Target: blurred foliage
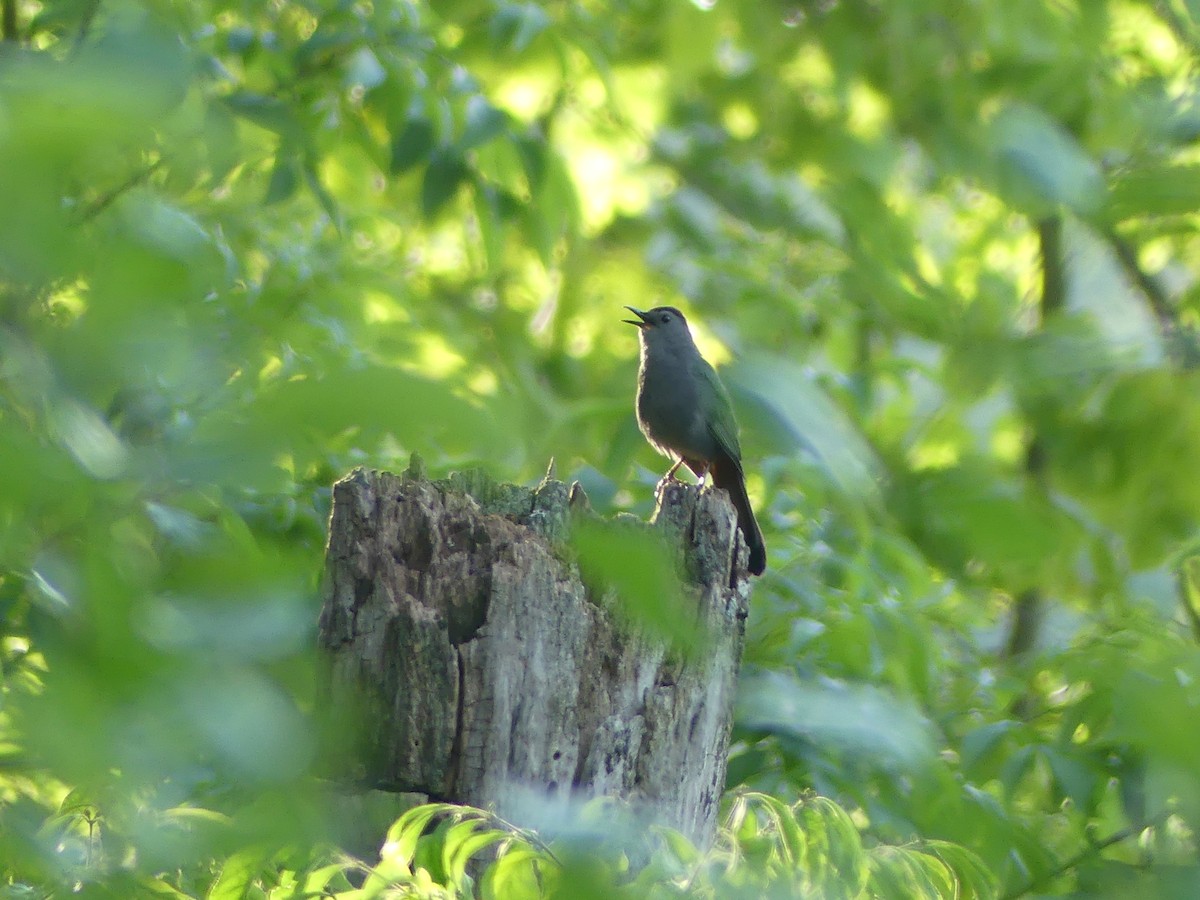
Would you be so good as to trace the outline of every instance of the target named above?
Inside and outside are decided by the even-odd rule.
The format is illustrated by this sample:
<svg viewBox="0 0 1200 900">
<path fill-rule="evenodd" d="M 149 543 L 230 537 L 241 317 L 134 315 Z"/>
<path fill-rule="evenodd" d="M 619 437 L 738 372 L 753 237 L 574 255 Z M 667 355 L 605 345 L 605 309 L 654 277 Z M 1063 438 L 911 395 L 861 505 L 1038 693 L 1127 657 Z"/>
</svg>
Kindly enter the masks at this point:
<svg viewBox="0 0 1200 900">
<path fill-rule="evenodd" d="M 395 467 L 417 449 L 436 473 L 480 465 L 500 479 L 535 481 L 552 455 L 603 512 L 647 513 L 661 462 L 643 442 L 631 415 L 636 346 L 620 307 L 671 302 L 688 311 L 705 353 L 724 369 L 742 417 L 749 482 L 770 551 L 768 575 L 755 586 L 726 827 L 711 854 L 663 834 L 653 866 L 634 876 L 598 847 L 565 856 L 462 811 L 418 839 L 412 819 L 399 822 L 372 877 L 411 895 L 462 893 L 473 853 L 505 846 L 478 885 L 505 897 L 572 872 L 628 892 L 733 896 L 1195 896 L 1200 885 L 1200 590 L 1197 586 L 1200 267 L 1200 11 L 1185 0 L 910 0 L 445 2 L 0 0 L 0 868 L 5 896 L 303 896 L 350 891 L 338 817 L 312 778 L 313 625 L 329 483 L 355 463 Z M 620 580 L 619 567 L 599 558 L 598 575 Z"/>
<path fill-rule="evenodd" d="M 325 882 L 332 897 L 368 898 L 399 886 L 407 897 L 475 897 L 520 900 L 545 897 L 600 898 L 742 897 L 749 898 L 863 898 L 886 896 L 913 898 L 995 896 L 995 879 L 973 853 L 944 842 L 865 848 L 853 821 L 834 801 L 813 795 L 791 805 L 763 793 L 736 791 L 713 848 L 702 853 L 676 831 L 655 827 L 649 841 L 602 800 L 583 808 L 573 828 L 551 844 L 484 811 L 441 804 L 425 805 L 406 812 L 389 830 L 379 863 L 362 874 L 362 890 L 337 893 Z M 632 843 L 650 856 L 631 878 L 624 850 Z M 486 859 L 481 875 L 472 875 L 471 860 Z M 314 873 L 334 873 L 336 866 L 319 866 Z"/>
</svg>

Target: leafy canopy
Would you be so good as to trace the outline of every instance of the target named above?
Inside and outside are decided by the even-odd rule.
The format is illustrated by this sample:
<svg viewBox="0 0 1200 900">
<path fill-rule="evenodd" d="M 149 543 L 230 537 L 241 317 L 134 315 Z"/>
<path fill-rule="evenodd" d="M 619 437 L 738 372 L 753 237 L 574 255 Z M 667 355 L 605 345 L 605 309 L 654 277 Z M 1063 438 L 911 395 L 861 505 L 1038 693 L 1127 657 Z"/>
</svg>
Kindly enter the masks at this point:
<svg viewBox="0 0 1200 900">
<path fill-rule="evenodd" d="M 331 845 L 373 858 L 382 828 L 361 847 L 314 780 L 312 633 L 330 482 L 355 463 L 397 467 L 415 449 L 439 472 L 481 465 L 503 480 L 533 480 L 553 454 L 602 511 L 648 512 L 660 462 L 643 443 L 631 416 L 635 348 L 621 306 L 681 305 L 739 407 L 749 481 L 772 557 L 756 589 L 721 846 L 712 857 L 664 836 L 658 861 L 630 891 L 855 896 L 1194 893 L 1200 789 L 1196 448 L 1200 443 L 1196 340 L 1200 17 L 1183 0 L 705 2 L 301 2 L 3 0 L 0 4 L 0 633 L 0 864 L 9 894 L 303 896 L 347 877 Z M 540 845 L 463 810 L 420 838 L 414 818 L 400 819 L 372 878 L 426 897 L 465 889 L 466 858 L 495 843 L 509 847 L 481 883 L 593 864 L 598 885 L 620 878 L 619 857 Z"/>
</svg>

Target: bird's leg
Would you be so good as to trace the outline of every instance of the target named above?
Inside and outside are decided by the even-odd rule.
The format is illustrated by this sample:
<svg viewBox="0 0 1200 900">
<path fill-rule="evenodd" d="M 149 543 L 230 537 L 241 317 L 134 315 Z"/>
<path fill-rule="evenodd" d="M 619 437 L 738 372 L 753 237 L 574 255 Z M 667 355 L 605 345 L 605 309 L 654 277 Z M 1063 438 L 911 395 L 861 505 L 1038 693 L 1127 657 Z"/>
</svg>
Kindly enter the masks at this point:
<svg viewBox="0 0 1200 900">
<path fill-rule="evenodd" d="M 703 467 L 699 475 L 699 482 L 698 486 L 702 489 L 705 485 L 706 479 L 711 467 L 711 462 L 705 462 Z"/>
<path fill-rule="evenodd" d="M 675 475 L 676 472 L 683 463 L 685 461 L 680 457 L 668 471 L 664 477 L 664 479 L 675 481 L 679 480 Z"/>
</svg>

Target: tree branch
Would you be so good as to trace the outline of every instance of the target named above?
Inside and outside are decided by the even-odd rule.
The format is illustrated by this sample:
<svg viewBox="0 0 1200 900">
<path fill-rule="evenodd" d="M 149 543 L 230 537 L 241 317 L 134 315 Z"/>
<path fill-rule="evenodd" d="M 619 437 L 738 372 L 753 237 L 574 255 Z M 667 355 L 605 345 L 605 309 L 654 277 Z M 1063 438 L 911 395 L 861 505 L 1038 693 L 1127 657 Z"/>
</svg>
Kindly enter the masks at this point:
<svg viewBox="0 0 1200 900">
<path fill-rule="evenodd" d="M 1055 214 L 1037 221 L 1042 279 L 1039 318 L 1042 324 L 1065 307 L 1066 293 L 1066 277 L 1062 242 L 1063 222 L 1060 215 Z M 1014 605 L 1012 621 L 1005 649 L 1006 658 L 1012 659 L 1028 651 L 1036 643 L 1041 617 L 1042 595 L 1038 588 L 1029 588 L 1019 595 Z M 1026 475 L 1039 490 L 1045 492 L 1045 446 L 1036 431 L 1031 435 L 1026 451 L 1024 466 Z M 1023 698 L 1016 703 L 1018 710 L 1024 705 Z"/>
<path fill-rule="evenodd" d="M 1105 236 L 1125 272 L 1145 298 L 1158 324 L 1168 357 L 1175 364 L 1185 370 L 1196 368 L 1200 361 L 1200 347 L 1195 330 L 1181 322 L 1176 307 L 1158 281 L 1143 269 L 1138 261 L 1136 248 L 1129 242 L 1113 232 L 1108 232 Z"/>
<path fill-rule="evenodd" d="M 1049 317 L 1059 312 L 1064 308 L 1066 300 L 1066 286 L 1065 263 L 1062 245 L 1063 221 L 1061 215 L 1055 214 L 1040 220 L 1037 224 L 1042 271 L 1041 321 L 1044 323 Z"/>
<path fill-rule="evenodd" d="M 1137 258 L 1137 250 L 1132 244 L 1111 230 L 1104 235 L 1126 274 L 1145 298 L 1157 322 L 1169 357 L 1174 363 L 1186 368 L 1194 367 L 1197 361 L 1195 352 L 1191 352 L 1192 344 L 1179 321 L 1173 304 L 1160 284 L 1142 268 Z"/>
</svg>

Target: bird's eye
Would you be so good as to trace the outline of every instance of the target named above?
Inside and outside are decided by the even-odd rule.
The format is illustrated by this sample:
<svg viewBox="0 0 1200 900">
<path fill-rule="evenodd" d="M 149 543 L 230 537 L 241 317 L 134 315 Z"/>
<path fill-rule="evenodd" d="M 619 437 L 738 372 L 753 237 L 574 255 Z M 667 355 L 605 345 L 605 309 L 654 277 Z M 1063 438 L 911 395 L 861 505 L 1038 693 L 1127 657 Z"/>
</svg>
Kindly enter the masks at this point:
<svg viewBox="0 0 1200 900">
<path fill-rule="evenodd" d="M 661 323 L 665 324 L 670 321 L 670 314 L 663 314 L 660 319 Z"/>
</svg>

